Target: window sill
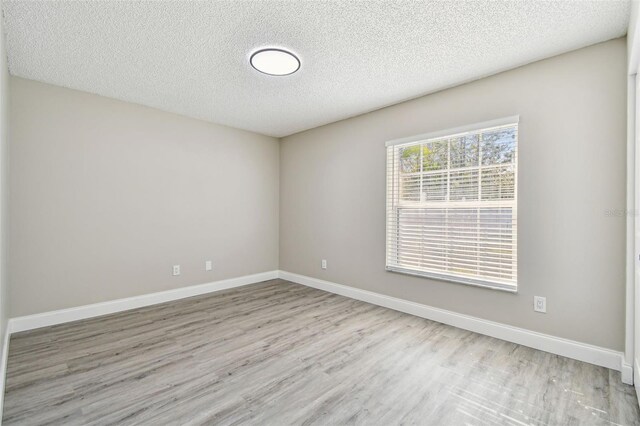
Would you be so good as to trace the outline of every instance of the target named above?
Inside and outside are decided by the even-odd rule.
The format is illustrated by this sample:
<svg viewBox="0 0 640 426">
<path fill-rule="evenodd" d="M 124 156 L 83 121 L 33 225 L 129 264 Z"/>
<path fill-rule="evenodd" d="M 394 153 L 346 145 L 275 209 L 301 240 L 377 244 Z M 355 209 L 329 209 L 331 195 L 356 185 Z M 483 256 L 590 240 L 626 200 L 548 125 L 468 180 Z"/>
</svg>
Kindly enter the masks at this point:
<svg viewBox="0 0 640 426">
<path fill-rule="evenodd" d="M 391 267 L 387 266 L 385 269 L 389 272 L 398 273 L 406 275 L 416 276 L 426 278 L 466 285 L 515 294 L 517 293 L 517 286 L 469 278 L 465 278 L 433 273 L 416 271 L 397 267 Z"/>
</svg>

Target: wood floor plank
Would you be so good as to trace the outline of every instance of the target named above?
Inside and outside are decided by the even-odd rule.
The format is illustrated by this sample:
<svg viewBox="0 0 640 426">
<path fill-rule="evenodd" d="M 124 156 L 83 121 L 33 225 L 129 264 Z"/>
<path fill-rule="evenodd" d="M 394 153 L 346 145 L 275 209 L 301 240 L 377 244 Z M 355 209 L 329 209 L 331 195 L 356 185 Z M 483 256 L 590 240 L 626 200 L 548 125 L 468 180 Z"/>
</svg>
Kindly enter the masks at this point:
<svg viewBox="0 0 640 426">
<path fill-rule="evenodd" d="M 640 425 L 640 415 L 633 387 L 622 384 L 617 372 L 281 280 L 275 280 L 226 291 L 13 335 L 10 341 L 3 421 L 4 425 L 141 425 L 207 424 L 304 425 L 350 424 L 363 425 Z"/>
</svg>

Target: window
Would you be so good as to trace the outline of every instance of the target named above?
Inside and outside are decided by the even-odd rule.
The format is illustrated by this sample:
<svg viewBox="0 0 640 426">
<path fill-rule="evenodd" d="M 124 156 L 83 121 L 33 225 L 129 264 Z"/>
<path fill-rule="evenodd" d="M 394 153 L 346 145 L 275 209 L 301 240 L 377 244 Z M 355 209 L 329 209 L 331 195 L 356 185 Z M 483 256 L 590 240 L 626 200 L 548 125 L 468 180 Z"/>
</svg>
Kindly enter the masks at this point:
<svg viewBox="0 0 640 426">
<path fill-rule="evenodd" d="M 386 266 L 387 270 L 513 291 L 517 289 L 517 159 L 518 117 L 513 117 L 453 130 L 387 142 L 387 167 Z"/>
</svg>

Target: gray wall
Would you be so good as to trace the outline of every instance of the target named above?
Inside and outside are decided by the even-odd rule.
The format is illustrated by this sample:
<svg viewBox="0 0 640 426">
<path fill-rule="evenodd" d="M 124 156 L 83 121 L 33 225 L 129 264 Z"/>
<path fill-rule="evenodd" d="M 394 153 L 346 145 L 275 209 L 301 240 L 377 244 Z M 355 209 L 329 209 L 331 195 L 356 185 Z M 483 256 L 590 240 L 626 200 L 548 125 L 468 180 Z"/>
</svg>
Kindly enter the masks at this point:
<svg viewBox="0 0 640 426">
<path fill-rule="evenodd" d="M 284 138 L 280 150 L 280 269 L 545 333 L 617 350 L 624 347 L 625 216 L 607 216 L 606 210 L 625 209 L 626 91 L 626 39 L 618 39 L 566 54 L 391 107 Z M 519 114 L 519 292 L 515 294 L 385 272 L 385 140 L 388 140 Z M 533 295 L 547 296 L 547 315 L 533 312 Z M 319 261 L 328 259 L 328 270 L 322 271 Z"/>
<path fill-rule="evenodd" d="M 9 241 L 10 317 L 99 302 L 276 269 L 290 271 L 512 325 L 622 351 L 624 339 L 624 216 L 606 215 L 607 210 L 625 209 L 625 124 L 626 116 L 625 39 L 620 39 L 576 51 L 361 116 L 278 140 L 102 97 L 16 78 L 10 80 L 10 217 Z M 519 167 L 519 293 L 515 294 L 384 272 L 385 140 L 520 114 Z M 532 295 L 547 296 L 548 314 L 533 313 Z M 172 264 L 182 264 L 182 276 L 171 277 Z M 204 272 L 204 260 L 214 260 L 214 272 Z M 328 271 L 319 269 L 322 257 L 329 261 Z M 0 282 L 0 311 L 5 281 Z"/>
<path fill-rule="evenodd" d="M 278 253 L 279 141 L 275 139 L 85 93 L 11 77 L 10 128 L 10 313 L 12 317 L 116 299 L 277 269 Z M 182 265 L 182 276 L 170 276 L 173 263 Z M 209 259 L 214 261 L 214 272 L 204 272 L 204 262 Z"/>
</svg>

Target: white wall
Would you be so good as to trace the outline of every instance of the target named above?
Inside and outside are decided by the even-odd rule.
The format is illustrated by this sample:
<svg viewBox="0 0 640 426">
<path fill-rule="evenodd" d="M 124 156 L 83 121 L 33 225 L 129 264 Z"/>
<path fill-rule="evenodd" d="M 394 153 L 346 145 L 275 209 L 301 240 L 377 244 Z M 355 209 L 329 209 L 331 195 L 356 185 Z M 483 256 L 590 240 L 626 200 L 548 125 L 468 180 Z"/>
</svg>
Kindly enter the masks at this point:
<svg viewBox="0 0 640 426">
<path fill-rule="evenodd" d="M 12 317 L 95 303 L 278 269 L 278 251 L 279 143 L 276 139 L 86 93 L 12 77 L 10 109 L 11 118 L 10 141 L 11 158 L 10 183 L 10 313 Z M 172 264 L 181 264 L 182 276 L 172 277 Z M 205 272 L 204 266 L 207 259 L 214 261 L 214 272 Z"/>
<path fill-rule="evenodd" d="M 638 62 L 640 58 L 640 32 L 638 26 L 640 12 L 638 0 L 634 0 L 631 4 L 630 19 L 627 37 L 628 67 L 628 111 L 628 149 L 627 154 L 628 158 L 627 183 L 628 209 L 635 212 L 635 216 L 628 213 L 627 235 L 627 316 L 625 362 L 633 364 L 634 380 L 637 395 L 640 402 L 640 393 L 637 389 L 640 385 L 640 372 L 638 368 L 640 364 L 640 316 L 637 311 L 640 306 L 640 292 L 638 287 L 640 283 L 640 264 L 637 257 L 640 249 L 640 229 L 637 225 L 640 221 L 637 215 L 640 199 L 638 195 L 640 176 L 638 166 L 640 139 L 638 133 L 638 115 L 640 104 L 640 93 L 636 74 L 638 70 Z"/>
<path fill-rule="evenodd" d="M 0 18 L 0 354 L 9 349 L 4 347 L 5 336 L 7 332 L 7 325 L 9 316 L 8 289 L 8 258 L 7 254 L 8 246 L 8 137 L 9 115 L 8 109 L 9 97 L 9 76 L 5 43 L 4 19 Z M 0 415 L 2 410 L 4 390 L 5 364 L 0 359 Z"/>
<path fill-rule="evenodd" d="M 622 38 L 575 51 L 404 103 L 284 138 L 281 143 L 280 244 L 280 269 L 561 337 L 616 350 L 624 350 L 625 280 L 626 136 L 626 43 Z M 519 288 L 516 294 L 385 272 L 385 141 L 513 115 L 520 115 L 518 199 Z M 533 312 L 533 295 L 547 296 L 547 315 Z M 328 259 L 328 270 L 320 270 L 320 259 Z M 608 215 L 607 210 L 621 213 Z"/>
<path fill-rule="evenodd" d="M 4 19 L 0 19 L 0 336 L 4 336 L 8 317 L 7 289 L 8 285 L 7 251 L 8 233 L 7 223 L 8 213 L 8 138 L 9 117 L 8 107 L 9 99 L 9 76 L 5 43 Z M 2 343 L 0 340 L 0 353 L 2 348 Z"/>
</svg>

